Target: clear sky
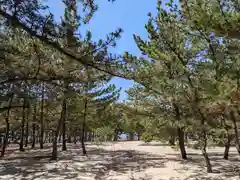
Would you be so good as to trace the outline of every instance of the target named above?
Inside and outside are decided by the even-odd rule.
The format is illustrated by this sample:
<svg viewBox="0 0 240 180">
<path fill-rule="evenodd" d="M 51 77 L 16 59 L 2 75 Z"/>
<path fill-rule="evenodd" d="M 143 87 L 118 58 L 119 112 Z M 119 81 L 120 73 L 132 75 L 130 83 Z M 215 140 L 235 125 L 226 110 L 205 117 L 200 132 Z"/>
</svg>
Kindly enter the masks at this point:
<svg viewBox="0 0 240 180">
<path fill-rule="evenodd" d="M 90 30 L 93 36 L 93 40 L 97 40 L 106 36 L 106 34 L 115 30 L 118 28 L 122 28 L 124 31 L 121 38 L 117 42 L 117 46 L 111 51 L 114 53 L 121 54 L 126 51 L 127 51 L 135 55 L 141 55 L 133 39 L 133 34 L 139 35 L 145 39 L 147 38 L 147 34 L 145 30 L 144 26 L 148 19 L 147 13 L 151 11 L 154 15 L 156 11 L 157 0 L 117 0 L 113 3 L 110 3 L 106 0 L 96 0 L 99 6 L 99 10 L 95 14 L 89 24 L 83 27 L 82 33 L 86 30 Z M 55 15 L 58 20 L 64 11 L 64 7 L 60 0 L 48 0 L 48 4 L 52 13 Z M 133 82 L 119 78 L 115 78 L 111 81 L 118 87 L 122 87 L 122 92 L 120 97 L 120 101 L 126 99 L 127 95 L 123 92 L 127 89 L 132 86 Z"/>
</svg>

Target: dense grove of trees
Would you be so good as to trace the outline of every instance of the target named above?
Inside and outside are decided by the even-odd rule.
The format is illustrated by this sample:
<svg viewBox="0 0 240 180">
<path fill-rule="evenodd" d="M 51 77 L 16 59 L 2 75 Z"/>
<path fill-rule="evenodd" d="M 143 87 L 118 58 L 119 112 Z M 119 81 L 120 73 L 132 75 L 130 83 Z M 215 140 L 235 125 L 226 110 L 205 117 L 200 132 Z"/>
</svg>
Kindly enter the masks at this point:
<svg viewBox="0 0 240 180">
<path fill-rule="evenodd" d="M 206 162 L 207 172 L 212 172 L 212 166 L 207 150 L 209 142 L 224 146 L 223 158 L 228 159 L 229 148 L 234 143 L 240 155 L 239 127 L 240 119 L 240 80 L 240 5 L 238 0 L 182 0 L 178 2 L 171 0 L 165 4 L 165 8 L 160 0 L 157 5 L 157 15 L 153 16 L 149 12 L 149 20 L 145 26 L 149 39 L 144 39 L 134 34 L 135 41 L 142 54 L 141 58 L 127 53 L 120 56 L 111 54 L 108 49 L 116 44 L 116 40 L 121 37 L 122 29 L 118 29 L 97 42 L 92 41 L 90 31 L 83 35 L 78 34 L 79 27 L 90 21 L 92 16 L 97 9 L 97 3 L 93 0 L 86 0 L 79 2 L 72 0 L 63 0 L 65 6 L 64 17 L 61 23 L 55 23 L 53 15 L 40 1 L 18 0 L 0 0 L 0 104 L 1 157 L 5 156 L 9 143 L 18 144 L 20 152 L 29 147 L 43 149 L 46 143 L 52 143 L 52 159 L 57 160 L 57 148 L 59 141 L 62 146 L 62 152 L 67 150 L 66 143 L 74 143 L 81 142 L 83 154 L 88 154 L 84 144 L 87 141 L 108 141 L 117 140 L 120 133 L 124 132 L 129 134 L 129 139 L 133 140 L 136 133 L 141 140 L 149 141 L 153 139 L 168 140 L 170 145 L 175 145 L 176 140 L 183 159 L 187 159 L 186 143 L 188 139 L 197 141 L 196 147 L 200 149 Z M 127 90 L 128 98 L 126 102 L 117 102 L 121 90 L 109 83 L 114 76 L 136 81 L 133 87 Z"/>
</svg>

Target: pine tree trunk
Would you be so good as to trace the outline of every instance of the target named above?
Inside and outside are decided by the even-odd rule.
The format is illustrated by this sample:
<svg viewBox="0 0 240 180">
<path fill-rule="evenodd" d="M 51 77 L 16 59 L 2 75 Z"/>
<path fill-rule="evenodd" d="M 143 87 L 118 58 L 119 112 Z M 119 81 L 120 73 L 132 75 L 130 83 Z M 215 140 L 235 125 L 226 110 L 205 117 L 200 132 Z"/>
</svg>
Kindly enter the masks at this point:
<svg viewBox="0 0 240 180">
<path fill-rule="evenodd" d="M 52 150 L 52 158 L 50 159 L 55 160 L 57 160 L 57 146 L 59 133 L 63 123 L 63 118 L 66 114 L 66 100 L 64 100 L 62 104 L 61 118 L 60 116 L 59 120 L 57 124 L 57 127 L 55 131 L 56 132 L 53 132 Z"/>
<path fill-rule="evenodd" d="M 131 132 L 129 134 L 129 140 L 132 141 L 134 140 L 134 134 L 135 133 Z"/>
<path fill-rule="evenodd" d="M 44 93 L 45 89 L 44 86 L 44 82 L 42 82 L 42 86 L 41 101 L 41 105 L 40 120 L 40 135 L 39 139 L 40 143 L 39 141 L 40 145 L 40 149 L 43 149 L 44 139 L 44 111 L 43 113 L 44 109 L 44 95 L 45 91 Z"/>
<path fill-rule="evenodd" d="M 62 151 L 66 151 L 67 150 L 66 143 L 66 107 L 67 109 L 66 104 L 66 97 L 64 97 L 62 107 Z"/>
<path fill-rule="evenodd" d="M 209 157 L 206 150 L 206 146 L 204 146 L 204 148 L 202 150 L 202 154 L 205 160 L 207 169 L 207 173 L 212 173 L 213 172 L 212 169 L 212 165 L 211 165 Z"/>
<path fill-rule="evenodd" d="M 224 158 L 226 160 L 228 160 L 230 145 L 231 147 L 231 142 L 232 138 L 228 132 L 227 137 L 227 142 L 225 144 Z"/>
<path fill-rule="evenodd" d="M 29 129 L 29 124 L 27 120 L 26 128 L 25 141 L 25 147 L 29 146 L 28 145 Z"/>
<path fill-rule="evenodd" d="M 51 160 L 57 160 L 58 154 L 57 156 L 58 153 L 57 148 L 57 144 L 58 132 L 56 132 L 59 130 L 57 130 L 54 132 L 53 133 L 52 148 L 52 153 Z"/>
<path fill-rule="evenodd" d="M 201 149 L 203 157 L 204 157 L 207 169 L 207 173 L 212 173 L 213 171 L 212 172 L 212 167 L 208 154 L 206 150 L 207 146 L 207 136 L 206 131 L 204 126 L 205 124 L 205 118 L 201 112 L 200 110 L 199 110 L 201 117 L 201 127 L 202 125 L 201 134 L 200 132 L 201 137 L 198 138 L 201 140 Z"/>
<path fill-rule="evenodd" d="M 5 118 L 6 129 L 5 130 L 5 135 L 3 141 L 1 155 L 1 157 L 4 157 L 6 148 L 8 144 L 9 132 L 10 127 L 9 120 L 11 107 L 13 98 L 13 95 L 10 99 L 8 108 L 7 115 Z"/>
<path fill-rule="evenodd" d="M 77 142 L 77 132 L 75 130 L 74 135 L 73 139 L 74 138 L 73 140 L 75 145 Z"/>
<path fill-rule="evenodd" d="M 36 134 L 36 125 L 33 121 L 32 128 L 32 148 L 35 148 Z"/>
<path fill-rule="evenodd" d="M 181 153 L 182 159 L 187 159 L 186 148 L 185 150 L 184 136 L 184 132 L 179 126 L 178 129 L 178 137 L 179 145 Z"/>
<path fill-rule="evenodd" d="M 85 101 L 84 114 L 82 126 L 82 129 L 81 142 L 83 154 L 86 155 L 87 154 L 85 146 L 85 141 L 84 143 L 85 137 L 85 132 L 86 124 L 87 110 L 87 106 L 88 100 L 86 99 Z"/>
<path fill-rule="evenodd" d="M 59 120 L 55 131 L 53 131 L 52 136 L 53 137 L 52 142 L 52 153 L 51 160 L 57 160 L 58 154 L 57 146 L 59 133 L 62 121 L 61 123 L 61 116 Z"/>
<path fill-rule="evenodd" d="M 67 142 L 70 143 L 72 142 L 72 134 L 71 129 L 69 129 L 68 138 L 67 137 Z"/>
<path fill-rule="evenodd" d="M 117 141 L 118 139 L 118 128 L 115 128 L 114 134 L 114 138 L 113 141 Z"/>
<path fill-rule="evenodd" d="M 173 136 L 170 136 L 169 143 L 170 146 L 174 146 L 175 144 L 175 138 L 176 140 L 175 135 L 171 135 Z"/>
<path fill-rule="evenodd" d="M 185 137 L 183 129 L 181 127 L 177 127 L 178 139 L 180 150 L 182 158 L 183 159 L 187 159 L 187 155 L 185 147 L 185 139 L 184 139 Z M 175 117 L 178 122 L 180 122 L 181 121 L 180 112 L 178 105 L 174 103 L 173 105 L 175 110 Z"/>
<path fill-rule="evenodd" d="M 15 134 L 14 131 L 11 131 L 11 136 L 12 136 L 11 140 L 14 141 Z"/>
<path fill-rule="evenodd" d="M 234 114 L 234 111 L 231 111 L 230 114 L 230 116 L 234 126 L 235 138 L 235 142 L 236 148 L 238 152 L 239 156 L 240 154 L 240 149 L 239 136 L 238 129 L 236 121 L 236 118 Z"/>
<path fill-rule="evenodd" d="M 24 135 L 25 131 L 24 133 L 25 121 L 25 111 L 26 101 L 24 98 L 24 102 L 22 112 L 22 116 L 21 127 L 21 131 L 20 140 L 19 149 L 20 151 L 24 151 L 24 146 L 23 148 L 24 144 Z"/>
</svg>

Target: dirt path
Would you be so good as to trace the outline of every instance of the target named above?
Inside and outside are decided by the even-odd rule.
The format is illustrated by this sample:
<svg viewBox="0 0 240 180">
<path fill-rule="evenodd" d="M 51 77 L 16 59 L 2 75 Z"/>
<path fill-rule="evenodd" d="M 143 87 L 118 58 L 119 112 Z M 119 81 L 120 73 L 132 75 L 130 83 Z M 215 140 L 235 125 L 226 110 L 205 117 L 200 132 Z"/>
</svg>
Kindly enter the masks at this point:
<svg viewBox="0 0 240 180">
<path fill-rule="evenodd" d="M 56 180 L 70 179 L 75 180 L 92 180 L 96 179 L 103 180 L 130 180 L 134 179 L 139 180 L 143 179 L 148 180 L 222 180 L 240 180 L 240 160 L 234 147 L 231 149 L 229 161 L 222 159 L 222 153 L 224 149 L 219 147 L 209 149 L 209 152 L 215 173 L 211 174 L 206 174 L 205 171 L 203 159 L 199 151 L 191 149 L 187 149 L 189 156 L 189 160 L 185 161 L 180 159 L 178 151 L 173 150 L 171 147 L 156 142 L 147 144 L 140 142 L 119 142 L 117 143 L 106 143 L 99 146 L 91 144 L 87 144 L 88 153 L 88 157 L 81 155 L 81 150 L 80 145 L 68 145 L 68 152 L 59 152 L 60 158 L 58 162 L 53 162 L 49 161 L 50 149 L 38 150 L 29 150 L 23 153 L 17 151 L 13 154 L 8 155 L 5 159 L 0 160 L 0 179 L 11 180 L 41 180 L 45 179 Z"/>
</svg>

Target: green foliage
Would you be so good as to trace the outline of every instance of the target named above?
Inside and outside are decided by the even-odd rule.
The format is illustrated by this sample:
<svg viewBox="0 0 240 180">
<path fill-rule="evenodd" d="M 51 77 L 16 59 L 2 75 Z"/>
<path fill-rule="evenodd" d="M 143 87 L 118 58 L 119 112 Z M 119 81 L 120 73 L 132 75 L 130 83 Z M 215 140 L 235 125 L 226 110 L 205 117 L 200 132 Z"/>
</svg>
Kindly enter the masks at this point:
<svg viewBox="0 0 240 180">
<path fill-rule="evenodd" d="M 142 140 L 146 142 L 151 142 L 153 139 L 153 134 L 152 134 L 148 132 L 144 132 L 141 136 L 141 140 Z"/>
</svg>

